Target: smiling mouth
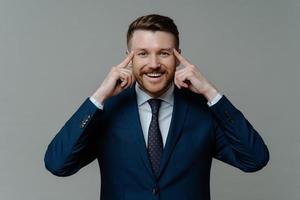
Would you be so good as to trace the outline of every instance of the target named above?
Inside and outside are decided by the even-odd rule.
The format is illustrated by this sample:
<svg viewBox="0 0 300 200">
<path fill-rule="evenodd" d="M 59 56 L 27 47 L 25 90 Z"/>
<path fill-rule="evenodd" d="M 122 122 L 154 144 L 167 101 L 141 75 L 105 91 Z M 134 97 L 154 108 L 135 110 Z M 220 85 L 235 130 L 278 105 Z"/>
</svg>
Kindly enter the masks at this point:
<svg viewBox="0 0 300 200">
<path fill-rule="evenodd" d="M 158 78 L 162 76 L 162 73 L 146 73 L 146 77 L 147 76 L 151 78 Z"/>
</svg>

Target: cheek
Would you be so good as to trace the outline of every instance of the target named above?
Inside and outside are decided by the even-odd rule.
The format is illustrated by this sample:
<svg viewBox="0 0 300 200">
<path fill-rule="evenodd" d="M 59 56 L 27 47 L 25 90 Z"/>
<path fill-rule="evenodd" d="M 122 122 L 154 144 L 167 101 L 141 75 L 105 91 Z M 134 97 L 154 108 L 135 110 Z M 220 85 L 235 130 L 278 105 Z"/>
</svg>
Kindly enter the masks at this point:
<svg viewBox="0 0 300 200">
<path fill-rule="evenodd" d="M 145 59 L 140 58 L 136 57 L 133 57 L 132 62 L 133 65 L 140 66 L 146 63 Z"/>
<path fill-rule="evenodd" d="M 147 63 L 146 59 L 137 58 L 133 58 L 132 61 L 132 69 L 134 74 L 136 75 L 140 75 L 145 69 L 145 67 L 143 67 L 147 65 Z"/>
<path fill-rule="evenodd" d="M 136 79 L 140 79 L 142 74 L 142 66 L 144 66 L 136 62 L 132 62 L 132 72 Z"/>
<path fill-rule="evenodd" d="M 171 71 L 175 71 L 176 69 L 176 60 L 174 58 L 170 58 L 170 59 L 164 61 L 163 63 L 166 67 L 167 65 L 168 70 Z"/>
<path fill-rule="evenodd" d="M 132 71 L 133 75 L 137 78 L 137 76 L 139 73 L 138 74 L 138 69 L 134 63 L 132 65 Z"/>
</svg>

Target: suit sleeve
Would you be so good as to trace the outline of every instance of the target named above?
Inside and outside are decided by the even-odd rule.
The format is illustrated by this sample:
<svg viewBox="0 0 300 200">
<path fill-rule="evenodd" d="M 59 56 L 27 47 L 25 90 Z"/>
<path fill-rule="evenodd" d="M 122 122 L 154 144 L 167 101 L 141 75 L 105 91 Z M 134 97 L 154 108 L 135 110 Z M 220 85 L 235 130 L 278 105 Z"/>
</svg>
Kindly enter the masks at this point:
<svg viewBox="0 0 300 200">
<path fill-rule="evenodd" d="M 261 137 L 239 110 L 235 108 L 227 98 L 224 95 L 220 100 L 220 101 L 210 108 L 212 112 L 216 122 L 215 127 L 215 152 L 214 157 L 224 162 L 234 166 L 246 172 L 254 172 L 259 170 L 267 164 L 269 160 L 269 152 L 264 142 Z"/>
<path fill-rule="evenodd" d="M 91 162 L 97 157 L 95 148 L 96 146 L 96 140 L 97 134 L 95 133 L 97 129 L 97 118 L 103 111 L 98 109 L 88 98 L 84 102 L 68 121 L 65 124 L 53 139 L 49 145 L 46 151 L 44 159 L 45 167 L 53 174 L 59 176 L 67 176 L 71 175 L 75 173 L 80 169 Z"/>
</svg>

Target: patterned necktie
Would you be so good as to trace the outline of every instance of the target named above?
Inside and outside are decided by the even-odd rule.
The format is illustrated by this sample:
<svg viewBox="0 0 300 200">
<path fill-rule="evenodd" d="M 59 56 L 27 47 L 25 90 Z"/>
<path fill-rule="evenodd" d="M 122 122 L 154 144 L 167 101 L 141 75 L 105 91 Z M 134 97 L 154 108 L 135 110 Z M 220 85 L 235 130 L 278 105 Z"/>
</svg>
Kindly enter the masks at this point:
<svg viewBox="0 0 300 200">
<path fill-rule="evenodd" d="M 148 153 L 152 166 L 152 168 L 156 176 L 158 176 L 159 168 L 163 150 L 163 145 L 161 133 L 159 128 L 158 115 L 160 105 L 161 101 L 160 99 L 151 99 L 147 101 L 150 105 L 152 112 L 152 117 L 148 132 Z"/>
</svg>

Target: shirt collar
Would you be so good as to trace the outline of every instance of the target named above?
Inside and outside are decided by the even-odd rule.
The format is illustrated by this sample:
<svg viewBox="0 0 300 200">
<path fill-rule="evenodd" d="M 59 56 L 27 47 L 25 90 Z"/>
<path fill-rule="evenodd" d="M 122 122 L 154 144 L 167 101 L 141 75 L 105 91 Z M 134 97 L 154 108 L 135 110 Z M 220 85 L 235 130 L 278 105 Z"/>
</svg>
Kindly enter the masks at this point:
<svg viewBox="0 0 300 200">
<path fill-rule="evenodd" d="M 140 106 L 146 102 L 150 99 L 153 98 L 141 89 L 139 84 L 137 82 L 135 85 L 135 88 L 137 96 L 137 100 L 138 106 Z M 174 85 L 173 82 L 166 92 L 159 97 L 158 98 L 167 103 L 171 105 L 173 105 L 174 101 Z"/>
</svg>

